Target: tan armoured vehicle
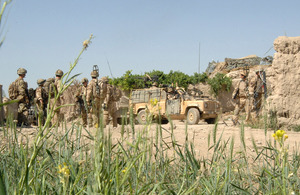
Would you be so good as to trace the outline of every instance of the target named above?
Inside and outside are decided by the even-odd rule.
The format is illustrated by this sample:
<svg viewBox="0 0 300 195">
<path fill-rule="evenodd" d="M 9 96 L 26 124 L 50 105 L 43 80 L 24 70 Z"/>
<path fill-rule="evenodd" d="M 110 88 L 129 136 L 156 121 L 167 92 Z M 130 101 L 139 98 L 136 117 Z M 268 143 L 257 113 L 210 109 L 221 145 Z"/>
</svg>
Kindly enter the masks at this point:
<svg viewBox="0 0 300 195">
<path fill-rule="evenodd" d="M 139 124 L 147 124 L 147 117 L 151 114 L 156 116 L 160 115 L 163 123 L 167 122 L 169 117 L 172 120 L 186 120 L 189 125 L 198 124 L 200 119 L 204 119 L 207 123 L 212 124 L 214 123 L 217 117 L 220 110 L 220 105 L 218 101 L 210 99 L 206 97 L 198 97 L 196 98 L 187 94 L 184 90 L 168 90 L 168 88 L 158 88 L 154 89 L 148 88 L 150 89 L 140 89 L 132 91 L 129 103 L 133 109 L 133 113 L 137 120 Z"/>
</svg>

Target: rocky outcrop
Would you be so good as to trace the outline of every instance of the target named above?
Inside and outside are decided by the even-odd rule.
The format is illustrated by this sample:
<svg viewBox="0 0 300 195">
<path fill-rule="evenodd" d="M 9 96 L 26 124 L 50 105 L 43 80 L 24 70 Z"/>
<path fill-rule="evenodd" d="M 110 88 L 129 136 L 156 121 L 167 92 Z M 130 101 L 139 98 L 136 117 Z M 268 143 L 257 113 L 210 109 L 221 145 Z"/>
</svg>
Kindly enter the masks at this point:
<svg viewBox="0 0 300 195">
<path fill-rule="evenodd" d="M 288 37 L 282 36 L 275 39 L 274 44 L 274 48 L 276 51 L 273 62 L 272 67 L 269 73 L 269 79 L 271 84 L 272 94 L 267 100 L 267 106 L 269 110 L 274 110 L 277 114 L 279 124 L 290 125 L 300 125 L 300 86 L 300 37 Z"/>
</svg>

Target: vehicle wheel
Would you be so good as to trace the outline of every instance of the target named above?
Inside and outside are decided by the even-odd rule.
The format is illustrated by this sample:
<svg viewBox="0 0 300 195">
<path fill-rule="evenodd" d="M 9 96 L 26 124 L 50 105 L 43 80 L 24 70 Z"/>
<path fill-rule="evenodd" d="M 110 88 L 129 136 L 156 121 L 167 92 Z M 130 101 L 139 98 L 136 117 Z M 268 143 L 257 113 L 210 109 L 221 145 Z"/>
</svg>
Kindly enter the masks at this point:
<svg viewBox="0 0 300 195">
<path fill-rule="evenodd" d="M 192 125 L 194 124 L 198 124 L 198 123 L 200 119 L 200 114 L 198 110 L 199 109 L 194 108 L 190 108 L 188 111 L 187 116 L 187 120 L 188 124 Z"/>
<path fill-rule="evenodd" d="M 139 111 L 137 116 L 137 120 L 139 124 L 143 124 L 143 125 L 147 123 L 147 115 L 145 110 L 140 110 L 142 111 Z"/>
<path fill-rule="evenodd" d="M 169 120 L 168 122 L 168 119 L 162 119 L 161 122 L 161 124 L 168 124 Z"/>
<path fill-rule="evenodd" d="M 216 122 L 216 118 L 208 118 L 210 119 L 205 119 L 205 121 L 209 124 L 214 124 Z"/>
<path fill-rule="evenodd" d="M 122 119 L 124 118 L 117 118 L 117 123 L 120 125 L 122 125 L 123 122 L 125 125 L 129 124 L 129 119 L 128 118 Z"/>
</svg>

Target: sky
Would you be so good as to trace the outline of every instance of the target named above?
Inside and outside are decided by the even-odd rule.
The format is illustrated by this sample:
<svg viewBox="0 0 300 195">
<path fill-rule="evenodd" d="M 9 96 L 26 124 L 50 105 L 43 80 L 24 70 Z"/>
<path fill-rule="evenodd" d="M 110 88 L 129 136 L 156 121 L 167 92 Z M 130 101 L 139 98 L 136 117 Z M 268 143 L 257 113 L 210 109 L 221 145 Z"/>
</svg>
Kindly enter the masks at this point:
<svg viewBox="0 0 300 195">
<path fill-rule="evenodd" d="M 100 76 L 120 77 L 128 70 L 132 70 L 132 74 L 143 74 L 148 71 L 159 70 L 167 74 L 171 71 L 180 71 L 192 76 L 197 71 L 204 72 L 211 60 L 223 62 L 226 58 L 239 58 L 251 55 L 256 55 L 260 57 L 273 56 L 275 52 L 272 48 L 274 40 L 280 36 L 299 37 L 300 27 L 299 23 L 300 15 L 300 0 L 292 0 L 283 1 L 275 0 L 254 0 L 250 1 L 240 0 L 121 0 L 53 0 L 49 1 L 33 0 L 13 0 L 6 11 L 0 29 L 0 39 L 5 38 L 4 42 L 0 49 L 0 81 L 6 94 L 9 84 L 17 78 L 17 68 L 24 67 L 28 72 L 25 78 L 29 88 L 37 88 L 37 79 L 54 77 L 56 69 L 61 69 L 66 72 L 81 50 L 83 41 L 93 34 L 94 37 L 91 44 L 83 54 L 72 74 L 82 73 L 78 78 L 89 77 L 94 65 L 98 65 L 100 70 Z"/>
</svg>

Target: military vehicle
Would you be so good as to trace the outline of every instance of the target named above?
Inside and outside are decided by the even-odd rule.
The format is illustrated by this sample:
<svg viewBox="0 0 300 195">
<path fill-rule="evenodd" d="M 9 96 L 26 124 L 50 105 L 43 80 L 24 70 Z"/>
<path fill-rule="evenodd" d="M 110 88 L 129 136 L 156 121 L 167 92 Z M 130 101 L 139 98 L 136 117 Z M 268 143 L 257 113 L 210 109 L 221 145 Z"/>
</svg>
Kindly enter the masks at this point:
<svg viewBox="0 0 300 195">
<path fill-rule="evenodd" d="M 183 89 L 177 90 L 169 90 L 166 88 L 159 88 L 153 89 L 141 89 L 133 90 L 130 97 L 129 104 L 133 109 L 133 113 L 137 120 L 139 124 L 146 124 L 150 112 L 152 112 L 152 115 L 156 115 L 160 114 L 163 123 L 168 121 L 168 117 L 173 120 L 187 120 L 187 123 L 192 125 L 198 123 L 200 119 L 204 119 L 207 123 L 212 124 L 214 123 L 217 117 L 220 110 L 220 105 L 218 101 L 210 99 L 207 97 L 194 97 L 186 93 Z"/>
</svg>

